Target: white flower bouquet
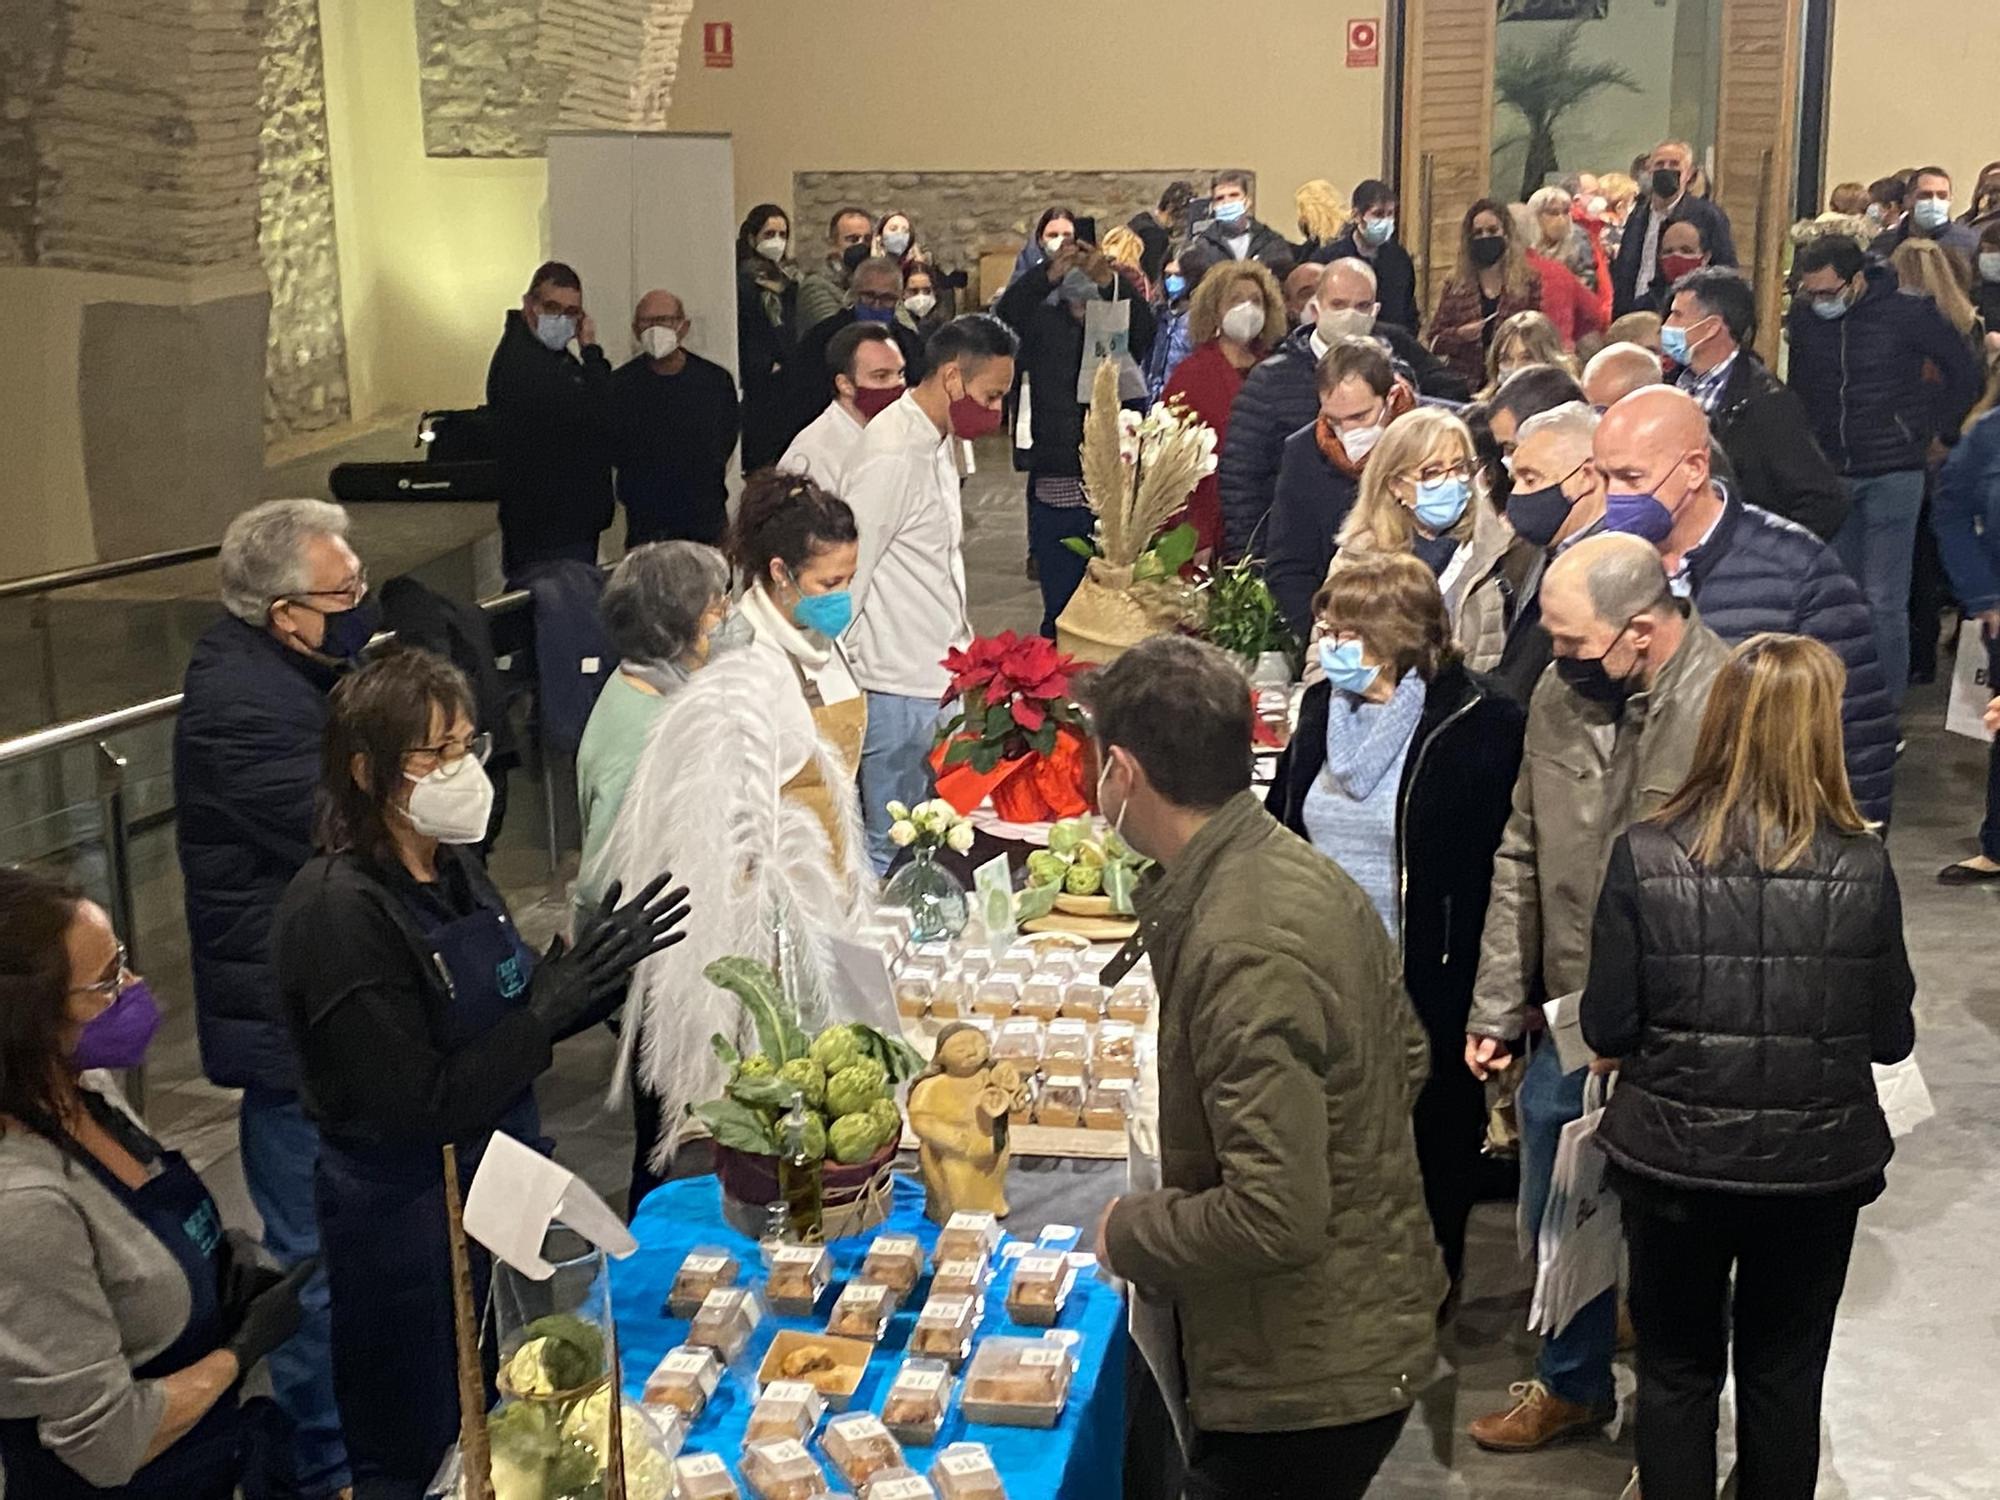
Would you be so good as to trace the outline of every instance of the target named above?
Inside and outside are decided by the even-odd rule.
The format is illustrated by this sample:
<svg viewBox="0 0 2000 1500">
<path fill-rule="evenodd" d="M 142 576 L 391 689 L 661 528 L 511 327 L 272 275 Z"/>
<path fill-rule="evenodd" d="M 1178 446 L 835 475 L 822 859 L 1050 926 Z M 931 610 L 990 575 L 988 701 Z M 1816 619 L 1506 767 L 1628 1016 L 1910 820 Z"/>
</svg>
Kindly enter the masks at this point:
<svg viewBox="0 0 2000 1500">
<path fill-rule="evenodd" d="M 914 808 L 893 800 L 885 808 L 892 820 L 888 838 L 898 847 L 947 848 L 956 853 L 965 854 L 972 848 L 975 835 L 973 823 L 942 798 L 919 803 Z"/>
</svg>

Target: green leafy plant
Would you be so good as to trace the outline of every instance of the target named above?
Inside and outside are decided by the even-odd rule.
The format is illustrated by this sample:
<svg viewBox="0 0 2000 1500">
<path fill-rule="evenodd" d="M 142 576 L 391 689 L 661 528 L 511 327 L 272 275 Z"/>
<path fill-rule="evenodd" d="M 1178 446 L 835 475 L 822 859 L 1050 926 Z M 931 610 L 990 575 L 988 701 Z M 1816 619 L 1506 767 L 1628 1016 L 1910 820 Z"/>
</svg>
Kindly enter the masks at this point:
<svg viewBox="0 0 2000 1500">
<path fill-rule="evenodd" d="M 1584 22 L 1572 22 L 1537 46 L 1510 46 L 1498 52 L 1493 69 L 1496 99 L 1522 116 L 1526 133 L 1502 144 L 1503 148 L 1525 140 L 1527 148 L 1520 195 L 1524 200 L 1560 169 L 1555 133 L 1562 119 L 1594 94 L 1610 87 L 1637 93 L 1639 85 L 1626 69 L 1617 63 L 1584 61 L 1577 56 Z"/>
<path fill-rule="evenodd" d="M 1228 652 L 1253 661 L 1265 652 L 1295 650 L 1295 641 L 1269 589 L 1251 561 L 1247 559 L 1210 575 L 1201 587 L 1208 603 L 1206 622 L 1199 632 L 1202 638 Z"/>
</svg>

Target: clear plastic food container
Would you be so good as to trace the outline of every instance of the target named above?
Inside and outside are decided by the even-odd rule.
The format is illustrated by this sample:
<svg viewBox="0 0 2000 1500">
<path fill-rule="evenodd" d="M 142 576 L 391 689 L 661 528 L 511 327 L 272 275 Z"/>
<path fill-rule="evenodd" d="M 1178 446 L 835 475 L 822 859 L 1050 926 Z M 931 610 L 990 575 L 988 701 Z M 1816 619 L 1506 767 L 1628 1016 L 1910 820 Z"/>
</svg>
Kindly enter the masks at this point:
<svg viewBox="0 0 2000 1500">
<path fill-rule="evenodd" d="M 811 1316 L 821 1296 L 832 1279 L 831 1256 L 824 1246 L 785 1244 L 775 1247 L 769 1254 L 769 1272 L 765 1294 L 772 1311 L 787 1316 Z"/>
<path fill-rule="evenodd" d="M 1131 1080 L 1139 1076 L 1137 1051 L 1138 1041 L 1137 1029 L 1131 1022 L 1107 1020 L 1097 1028 L 1092 1061 L 1092 1075 L 1099 1080 L 1115 1078 Z"/>
<path fill-rule="evenodd" d="M 743 1475 L 759 1500 L 807 1500 L 830 1493 L 824 1472 L 802 1443 L 788 1439 L 745 1446 L 740 1464 Z"/>
<path fill-rule="evenodd" d="M 1082 960 L 1078 952 L 1068 947 L 1051 944 L 1037 946 L 1035 955 L 1037 976 L 1051 978 L 1066 984 L 1079 974 Z"/>
<path fill-rule="evenodd" d="M 858 1489 L 863 1489 L 880 1473 L 906 1467 L 902 1447 L 880 1419 L 871 1412 L 853 1412 L 830 1420 L 822 1434 L 821 1447 L 829 1462 L 845 1481 Z"/>
<path fill-rule="evenodd" d="M 675 1411 L 691 1422 L 702 1414 L 721 1379 L 722 1363 L 712 1348 L 683 1345 L 668 1351 L 648 1378 L 642 1393 L 642 1405 Z"/>
<path fill-rule="evenodd" d="M 934 1261 L 941 1262 L 967 1258 L 987 1260 L 998 1248 L 1005 1236 L 994 1213 L 962 1211 L 952 1214 L 938 1237 L 933 1256 Z"/>
<path fill-rule="evenodd" d="M 1080 1071 L 1073 1074 L 1051 1072 L 1045 1079 L 1036 1099 L 1035 1120 L 1037 1124 L 1057 1128 L 1075 1128 L 1081 1125 L 1086 1093 L 1084 1079 Z"/>
<path fill-rule="evenodd" d="M 952 1364 L 940 1358 L 913 1356 L 904 1360 L 887 1389 L 881 1414 L 884 1425 L 904 1444 L 927 1447 L 933 1444 L 946 1419 L 951 1392 Z"/>
<path fill-rule="evenodd" d="M 990 975 L 979 983 L 975 991 L 972 1006 L 975 1014 L 1001 1020 L 1012 1017 L 1021 999 L 1023 982 L 1019 977 Z"/>
<path fill-rule="evenodd" d="M 1023 984 L 1018 1008 L 1025 1016 L 1037 1018 L 1058 1013 L 1062 1004 L 1063 984 L 1059 978 L 1039 973 Z"/>
<path fill-rule="evenodd" d="M 1058 1019 L 1048 1025 L 1044 1048 L 1044 1064 L 1051 1065 L 1063 1060 L 1076 1063 L 1076 1071 L 1081 1071 L 1091 1055 L 1091 1028 L 1087 1023 L 1072 1019 Z"/>
<path fill-rule="evenodd" d="M 942 1361 L 955 1370 L 969 1355 L 983 1312 L 982 1300 L 974 1295 L 934 1293 L 922 1309 L 910 1337 L 909 1353 Z"/>
<path fill-rule="evenodd" d="M 746 1426 L 745 1443 L 754 1443 L 789 1438 L 802 1442 L 808 1440 L 826 1410 L 826 1402 L 814 1385 L 805 1381 L 778 1381 L 766 1385 L 754 1405 Z"/>
<path fill-rule="evenodd" d="M 742 1494 L 721 1456 L 711 1453 L 686 1454 L 676 1460 L 674 1466 L 674 1500 L 742 1500 Z"/>
<path fill-rule="evenodd" d="M 983 1340 L 975 1353 L 960 1401 L 967 1420 L 1012 1426 L 1053 1427 L 1059 1421 L 1074 1372 L 1074 1362 L 1065 1344 L 1050 1338 L 1038 1339 L 996 1337 Z"/>
<path fill-rule="evenodd" d="M 914 960 L 904 965 L 892 985 L 898 1013 L 910 1019 L 925 1015 L 935 989 L 945 976 L 944 965 L 930 960 Z"/>
<path fill-rule="evenodd" d="M 879 1234 L 870 1245 L 861 1270 L 860 1279 L 890 1287 L 899 1306 L 906 1301 L 923 1274 L 924 1258 L 921 1243 L 915 1234 Z"/>
<path fill-rule="evenodd" d="M 1005 1304 L 1009 1319 L 1028 1326 L 1052 1327 L 1056 1324 L 1074 1285 L 1076 1273 L 1067 1255 L 1059 1251 L 1034 1251 L 1019 1257 L 1015 1262 L 1006 1295 Z"/>
<path fill-rule="evenodd" d="M 1107 993 L 1101 985 L 1084 979 L 1067 983 L 1063 988 L 1060 1010 L 1061 1018 L 1091 1023 L 1098 1021 L 1103 1016 Z"/>
<path fill-rule="evenodd" d="M 938 1453 L 929 1472 L 938 1493 L 940 1500 L 1010 1500 L 986 1444 L 959 1441 L 948 1446 Z"/>
<path fill-rule="evenodd" d="M 1155 998 L 1151 979 L 1137 980 L 1129 977 L 1112 990 L 1106 1002 L 1106 1018 L 1141 1026 L 1145 1025 L 1153 1014 Z"/>
<path fill-rule="evenodd" d="M 694 1316 L 686 1340 L 687 1344 L 715 1350 L 725 1364 L 732 1362 L 742 1354 L 763 1318 L 763 1309 L 755 1293 L 747 1288 L 728 1288 L 711 1292 Z"/>
<path fill-rule="evenodd" d="M 1124 1131 L 1130 1113 L 1134 1082 L 1128 1079 L 1112 1079 L 1095 1083 L 1087 1092 L 1082 1121 L 1084 1128 L 1117 1131 Z"/>
<path fill-rule="evenodd" d="M 912 1470 L 902 1468 L 881 1473 L 868 1486 L 865 1492 L 866 1500 L 938 1500 L 937 1491 L 929 1480 Z"/>
<path fill-rule="evenodd" d="M 669 1291 L 667 1305 L 670 1315 L 679 1318 L 692 1318 L 708 1295 L 715 1290 L 735 1286 L 741 1272 L 741 1263 L 731 1254 L 721 1247 L 703 1246 L 694 1250 L 683 1259 Z"/>
<path fill-rule="evenodd" d="M 958 948 L 955 955 L 955 965 L 962 976 L 975 983 L 990 975 L 994 966 L 994 955 L 988 947 L 976 945 L 963 945 Z"/>
<path fill-rule="evenodd" d="M 937 983 L 930 1000 L 929 1013 L 932 1018 L 945 1021 L 962 1019 L 969 1013 L 975 983 L 961 972 L 955 972 Z"/>
<path fill-rule="evenodd" d="M 1040 1065 L 1044 1030 L 1042 1022 L 1026 1017 L 1016 1017 L 1001 1023 L 996 1030 L 992 1050 L 993 1060 L 1015 1062 L 1025 1072 L 1031 1072 Z"/>
<path fill-rule="evenodd" d="M 879 1341 L 898 1305 L 898 1300 L 887 1285 L 879 1283 L 851 1281 L 835 1300 L 826 1331 L 837 1336 Z"/>
</svg>

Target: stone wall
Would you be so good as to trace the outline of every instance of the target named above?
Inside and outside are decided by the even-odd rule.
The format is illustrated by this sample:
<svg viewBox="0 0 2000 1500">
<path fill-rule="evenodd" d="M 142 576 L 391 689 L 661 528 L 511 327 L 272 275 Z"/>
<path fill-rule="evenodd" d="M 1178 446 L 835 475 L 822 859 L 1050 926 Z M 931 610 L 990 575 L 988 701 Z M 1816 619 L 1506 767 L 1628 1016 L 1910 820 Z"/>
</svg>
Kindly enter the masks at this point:
<svg viewBox="0 0 2000 1500">
<path fill-rule="evenodd" d="M 874 171 L 795 172 L 793 198 L 798 259 L 802 265 L 816 264 L 823 254 L 828 220 L 840 206 L 858 203 L 879 214 L 900 210 L 913 216 L 919 241 L 944 268 L 974 270 L 982 253 L 1019 250 L 1043 209 L 1056 204 L 1098 219 L 1100 233 L 1155 205 L 1164 186 L 1175 178 L 1206 184 L 1216 168 L 1164 168 L 1126 171 L 1010 171 L 922 173 Z"/>
<path fill-rule="evenodd" d="M 259 248 L 271 295 L 266 364 L 263 426 L 267 443 L 345 422 L 350 415 L 317 0 L 266 0 L 265 35 L 261 74 L 261 103 Z"/>
<path fill-rule="evenodd" d="M 41 158 L 37 143 L 38 112 L 52 89 L 63 46 L 66 16 L 61 0 L 7 0 L 0 4 L 0 264 L 33 264 L 38 252 L 37 216 L 42 183 Z"/>
<path fill-rule="evenodd" d="M 551 129 L 656 130 L 662 128 L 678 58 L 680 34 L 693 0 L 415 0 L 426 152 L 432 156 L 539 157 Z"/>
</svg>

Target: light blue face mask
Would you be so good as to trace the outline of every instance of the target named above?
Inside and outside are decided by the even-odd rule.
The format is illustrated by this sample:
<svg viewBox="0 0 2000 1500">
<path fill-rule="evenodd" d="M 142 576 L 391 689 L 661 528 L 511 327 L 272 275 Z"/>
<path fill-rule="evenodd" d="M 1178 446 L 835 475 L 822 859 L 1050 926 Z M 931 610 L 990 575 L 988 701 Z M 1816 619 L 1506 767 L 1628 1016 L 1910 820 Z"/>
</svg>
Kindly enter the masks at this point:
<svg viewBox="0 0 2000 1500">
<path fill-rule="evenodd" d="M 1811 299 L 1810 303 L 1813 313 L 1822 320 L 1833 321 L 1845 317 L 1851 305 L 1844 293 L 1830 300 Z"/>
<path fill-rule="evenodd" d="M 1242 219 L 1247 209 L 1246 203 L 1239 199 L 1216 204 L 1213 209 L 1213 217 L 1224 224 L 1232 224 Z"/>
<path fill-rule="evenodd" d="M 1470 490 L 1469 481 L 1453 474 L 1437 480 L 1417 483 L 1413 514 L 1418 523 L 1433 534 L 1442 534 L 1456 524 L 1467 508 Z"/>
<path fill-rule="evenodd" d="M 837 638 L 849 627 L 853 617 L 853 600 L 850 590 L 811 595 L 802 594 L 792 612 L 793 622 L 803 629 L 812 630 L 829 639 Z"/>
<path fill-rule="evenodd" d="M 1318 659 L 1325 677 L 1334 690 L 1357 696 L 1365 695 L 1381 672 L 1379 666 L 1362 662 L 1362 645 L 1357 641 L 1336 642 L 1330 639 L 1322 639 L 1318 646 Z"/>
<path fill-rule="evenodd" d="M 1390 239 L 1394 233 L 1396 221 L 1393 216 L 1379 218 L 1364 218 L 1360 225 L 1360 236 L 1367 243 L 1378 246 Z"/>
<path fill-rule="evenodd" d="M 538 314 L 534 331 L 538 340 L 551 351 L 562 351 L 572 339 L 577 336 L 578 320 L 570 315 L 552 316 L 546 313 Z"/>
<path fill-rule="evenodd" d="M 1936 231 L 1949 221 L 1951 212 L 1951 202 L 1947 199 L 1926 198 L 1917 200 L 1912 209 L 1912 217 L 1919 228 L 1929 231 Z"/>
</svg>

